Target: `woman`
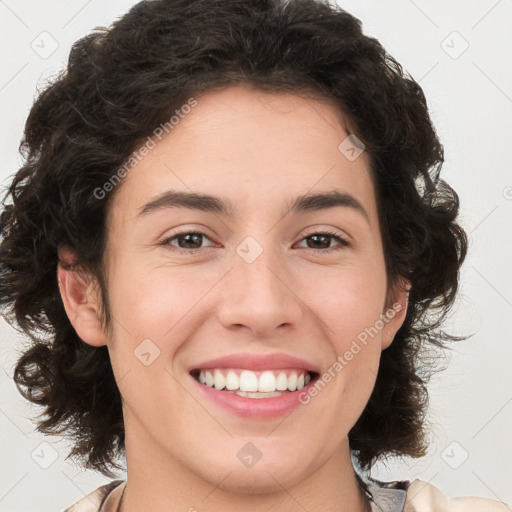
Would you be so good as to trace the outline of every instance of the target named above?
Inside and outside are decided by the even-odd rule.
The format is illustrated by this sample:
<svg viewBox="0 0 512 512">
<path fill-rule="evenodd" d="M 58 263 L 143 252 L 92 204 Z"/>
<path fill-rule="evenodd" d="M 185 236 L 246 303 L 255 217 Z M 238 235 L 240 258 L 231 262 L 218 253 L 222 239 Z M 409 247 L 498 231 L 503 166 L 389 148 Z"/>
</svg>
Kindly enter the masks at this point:
<svg viewBox="0 0 512 512">
<path fill-rule="evenodd" d="M 431 123 L 423 91 L 384 50 L 377 40 L 364 36 L 357 18 L 319 1 L 155 1 L 139 3 L 108 30 L 98 30 L 74 44 L 66 72 L 40 95 L 30 113 L 24 137 L 25 161 L 6 195 L 1 222 L 1 301 L 8 317 L 35 340 L 16 365 L 15 380 L 25 398 L 46 408 L 40 431 L 69 434 L 74 441 L 73 456 L 109 476 L 125 455 L 128 479 L 102 486 L 68 511 L 204 510 L 325 510 L 348 511 L 501 510 L 501 503 L 477 498 L 451 499 L 426 481 L 379 482 L 354 471 L 352 456 L 367 474 L 376 461 L 391 454 L 421 457 L 426 451 L 424 420 L 427 395 L 422 350 L 458 339 L 441 331 L 442 322 L 454 300 L 467 239 L 457 222 L 458 196 L 439 176 L 444 153 Z M 49 335 L 43 341 L 34 335 L 41 329 Z"/>
</svg>

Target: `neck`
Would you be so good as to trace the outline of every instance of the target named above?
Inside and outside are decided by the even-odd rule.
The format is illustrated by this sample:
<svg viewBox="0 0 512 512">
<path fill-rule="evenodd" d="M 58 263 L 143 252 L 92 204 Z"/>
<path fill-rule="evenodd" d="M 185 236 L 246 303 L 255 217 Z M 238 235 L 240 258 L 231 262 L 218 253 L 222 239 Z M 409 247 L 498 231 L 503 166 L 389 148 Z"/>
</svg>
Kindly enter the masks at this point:
<svg viewBox="0 0 512 512">
<path fill-rule="evenodd" d="M 120 511 L 129 512 L 146 509 L 155 512 L 189 511 L 228 512 L 259 512 L 263 510 L 285 510 L 289 512 L 302 512 L 306 510 L 321 510 L 327 512 L 366 512 L 370 509 L 357 480 L 351 461 L 348 439 L 323 463 L 304 468 L 291 475 L 286 470 L 258 471 L 254 465 L 250 486 L 236 474 L 236 470 L 228 469 L 214 476 L 211 471 L 201 471 L 201 466 L 191 467 L 183 461 L 179 461 L 162 447 L 155 445 L 145 432 L 131 426 L 126 432 L 127 483 Z M 253 484 L 261 481 L 261 486 Z"/>
</svg>

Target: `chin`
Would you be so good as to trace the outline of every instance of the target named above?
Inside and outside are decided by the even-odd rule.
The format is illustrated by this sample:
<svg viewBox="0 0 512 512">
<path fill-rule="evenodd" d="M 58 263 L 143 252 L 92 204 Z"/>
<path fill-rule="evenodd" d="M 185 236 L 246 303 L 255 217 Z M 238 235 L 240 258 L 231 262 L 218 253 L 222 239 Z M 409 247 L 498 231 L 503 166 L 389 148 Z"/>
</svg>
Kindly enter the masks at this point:
<svg viewBox="0 0 512 512">
<path fill-rule="evenodd" d="M 303 478 L 308 469 L 305 464 L 299 467 L 296 462 L 296 456 L 284 453 L 273 452 L 271 457 L 266 458 L 263 453 L 262 458 L 249 467 L 236 459 L 228 464 L 209 464 L 208 474 L 203 477 L 214 485 L 227 492 L 243 494 L 262 494 L 280 492 L 285 488 L 291 487 L 299 483 Z M 226 455 L 219 460 L 226 462 Z"/>
<path fill-rule="evenodd" d="M 242 494 L 250 494 L 254 495 L 281 492 L 285 488 L 289 488 L 300 481 L 300 475 L 288 473 L 284 474 L 274 471 L 267 471 L 263 469 L 257 470 L 253 468 L 241 471 L 237 468 L 218 485 L 218 477 L 214 483 L 221 489 L 229 493 Z"/>
</svg>

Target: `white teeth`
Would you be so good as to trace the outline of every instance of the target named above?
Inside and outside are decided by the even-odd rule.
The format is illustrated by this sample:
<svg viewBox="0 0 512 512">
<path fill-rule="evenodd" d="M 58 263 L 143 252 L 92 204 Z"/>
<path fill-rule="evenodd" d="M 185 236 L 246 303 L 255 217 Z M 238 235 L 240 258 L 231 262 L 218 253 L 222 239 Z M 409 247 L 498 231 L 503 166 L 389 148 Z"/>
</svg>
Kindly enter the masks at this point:
<svg viewBox="0 0 512 512">
<path fill-rule="evenodd" d="M 287 390 L 288 384 L 288 380 L 285 373 L 284 372 L 280 372 L 276 380 L 276 390 L 281 391 Z"/>
<path fill-rule="evenodd" d="M 270 398 L 280 396 L 284 393 L 278 392 L 269 392 L 263 393 L 257 392 L 253 392 L 235 391 L 234 393 L 239 396 L 258 399 L 263 398 Z"/>
<path fill-rule="evenodd" d="M 257 373 L 249 370 L 235 370 L 213 369 L 211 370 L 201 370 L 198 377 L 200 383 L 216 389 L 230 391 L 234 392 L 240 396 L 248 396 L 252 398 L 263 398 L 266 396 L 278 396 L 284 392 L 300 390 L 310 382 L 311 378 L 310 374 L 304 370 L 300 371 L 289 371 L 269 370 Z"/>
<path fill-rule="evenodd" d="M 225 382 L 227 391 L 228 390 L 235 390 L 239 389 L 239 378 L 238 376 L 235 372 L 231 371 L 227 374 Z"/>
<path fill-rule="evenodd" d="M 220 390 L 224 388 L 225 386 L 225 378 L 223 374 L 217 369 L 215 370 L 214 371 L 214 383 L 215 389 Z"/>
<path fill-rule="evenodd" d="M 215 380 L 214 382 L 214 378 L 211 372 L 207 371 L 205 374 L 205 381 L 207 386 L 212 387 L 213 387 Z"/>
<path fill-rule="evenodd" d="M 288 382 L 287 387 L 289 391 L 295 391 L 297 388 L 297 375 L 296 373 L 292 373 L 288 378 Z"/>
<path fill-rule="evenodd" d="M 276 389 L 276 379 L 274 375 L 271 371 L 265 371 L 259 376 L 258 389 L 259 392 L 274 392 Z"/>
<path fill-rule="evenodd" d="M 258 391 L 258 378 L 254 372 L 246 370 L 241 372 L 239 382 L 239 387 L 241 391 L 254 392 Z"/>
</svg>

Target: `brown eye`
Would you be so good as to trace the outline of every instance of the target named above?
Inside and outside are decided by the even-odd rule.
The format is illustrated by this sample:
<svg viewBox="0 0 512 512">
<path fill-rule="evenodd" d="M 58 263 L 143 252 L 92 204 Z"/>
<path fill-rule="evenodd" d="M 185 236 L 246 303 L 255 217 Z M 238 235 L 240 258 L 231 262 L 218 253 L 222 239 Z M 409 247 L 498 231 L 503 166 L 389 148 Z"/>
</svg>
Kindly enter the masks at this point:
<svg viewBox="0 0 512 512">
<path fill-rule="evenodd" d="M 308 247 L 316 249 L 326 249 L 330 247 L 330 243 L 332 238 L 328 235 L 320 234 L 315 234 L 307 237 L 308 243 Z"/>
<path fill-rule="evenodd" d="M 185 252 L 191 252 L 198 251 L 201 249 L 209 247 L 202 245 L 205 239 L 211 241 L 204 233 L 198 232 L 188 232 L 177 233 L 163 240 L 160 245 L 169 246 L 174 250 Z"/>
<path fill-rule="evenodd" d="M 332 241 L 338 242 L 338 246 L 345 247 L 349 245 L 347 241 L 335 233 L 324 232 L 322 233 L 315 233 L 303 238 L 306 242 L 307 248 L 314 249 L 320 252 L 328 252 L 332 250 L 337 250 L 335 246 L 331 245 Z"/>
<path fill-rule="evenodd" d="M 203 235 L 195 233 L 186 233 L 188 234 L 181 235 L 176 238 L 181 249 L 182 248 L 191 248 L 193 249 L 200 248 L 202 243 Z"/>
</svg>

